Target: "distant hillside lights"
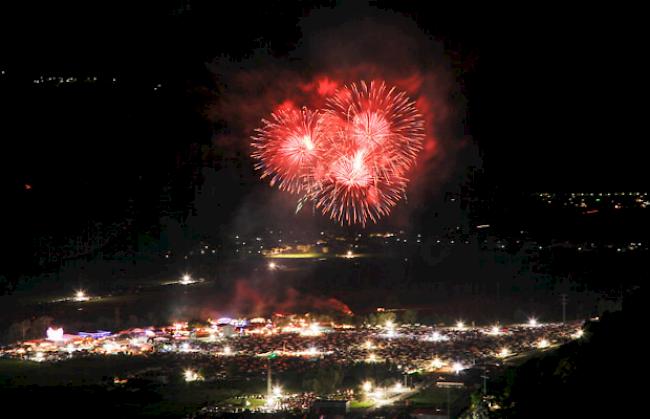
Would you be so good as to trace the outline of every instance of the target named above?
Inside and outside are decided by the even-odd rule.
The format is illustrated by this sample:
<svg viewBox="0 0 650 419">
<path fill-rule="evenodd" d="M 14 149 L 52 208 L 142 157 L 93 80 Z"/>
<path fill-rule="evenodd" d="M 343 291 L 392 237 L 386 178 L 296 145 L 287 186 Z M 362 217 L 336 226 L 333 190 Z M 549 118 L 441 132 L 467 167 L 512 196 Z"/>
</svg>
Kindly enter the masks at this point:
<svg viewBox="0 0 650 419">
<path fill-rule="evenodd" d="M 77 76 L 46 76 L 42 75 L 37 78 L 32 80 L 32 83 L 38 85 L 52 85 L 56 86 L 67 85 L 78 83 L 97 83 L 106 79 L 101 79 L 97 76 L 75 77 Z M 111 77 L 107 79 L 113 84 L 117 83 L 117 78 Z"/>
<path fill-rule="evenodd" d="M 84 290 L 77 290 L 74 297 L 74 301 L 81 302 L 90 300 L 89 299 L 89 298 L 86 294 Z"/>
<path fill-rule="evenodd" d="M 184 370 L 184 378 L 186 382 L 202 381 L 204 378 L 201 374 L 191 369 L 188 369 Z"/>
<path fill-rule="evenodd" d="M 650 205 L 650 200 L 647 199 L 648 192 L 589 192 L 567 193 L 549 193 L 547 192 L 534 194 L 538 199 L 549 204 L 561 205 L 567 207 L 573 207 L 585 209 L 584 214 L 593 214 L 599 212 L 600 209 L 605 209 L 609 208 L 617 210 L 635 208 L 635 207 L 646 208 Z"/>
<path fill-rule="evenodd" d="M 196 281 L 192 279 L 191 275 L 187 274 L 184 274 L 179 282 L 183 285 L 187 285 L 195 283 Z"/>
</svg>

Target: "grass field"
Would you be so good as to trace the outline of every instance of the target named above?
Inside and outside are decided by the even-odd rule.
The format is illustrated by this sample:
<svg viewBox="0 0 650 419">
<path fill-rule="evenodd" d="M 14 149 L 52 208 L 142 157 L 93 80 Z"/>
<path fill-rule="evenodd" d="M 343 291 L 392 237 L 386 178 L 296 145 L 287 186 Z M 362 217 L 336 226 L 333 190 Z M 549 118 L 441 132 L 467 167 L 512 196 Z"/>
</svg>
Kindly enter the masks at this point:
<svg viewBox="0 0 650 419">
<path fill-rule="evenodd" d="M 374 403 L 372 401 L 366 400 L 360 401 L 356 400 L 352 400 L 351 402 L 350 400 L 350 409 L 363 409 L 367 408 L 372 407 Z"/>
<path fill-rule="evenodd" d="M 433 387 L 428 387 L 408 398 L 411 406 L 427 408 L 432 407 L 446 407 L 447 403 L 447 395 L 449 391 L 449 400 L 452 405 L 459 400 L 466 394 L 466 390 L 441 388 L 431 386 Z"/>
<path fill-rule="evenodd" d="M 154 358 L 144 357 L 114 356 L 110 357 L 97 356 L 85 358 L 76 358 L 55 363 L 40 363 L 11 359 L 0 359 L 0 385 L 12 385 L 16 386 L 27 385 L 46 386 L 69 385 L 87 385 L 98 384 L 107 379 L 112 380 L 116 376 L 123 377 L 128 373 L 155 366 L 160 362 Z"/>
</svg>

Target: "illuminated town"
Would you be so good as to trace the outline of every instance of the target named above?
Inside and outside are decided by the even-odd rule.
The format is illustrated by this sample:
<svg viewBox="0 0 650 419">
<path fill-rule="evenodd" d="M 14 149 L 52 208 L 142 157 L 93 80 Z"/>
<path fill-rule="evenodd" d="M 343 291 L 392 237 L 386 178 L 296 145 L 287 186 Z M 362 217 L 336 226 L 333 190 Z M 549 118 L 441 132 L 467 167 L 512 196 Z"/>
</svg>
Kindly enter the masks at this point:
<svg viewBox="0 0 650 419">
<path fill-rule="evenodd" d="M 461 321 L 449 326 L 429 326 L 418 324 L 399 324 L 390 319 L 379 325 L 366 324 L 356 327 L 351 324 L 319 323 L 310 316 L 278 315 L 271 318 L 234 319 L 230 318 L 209 319 L 191 326 L 185 321 L 160 328 L 135 328 L 116 332 L 102 331 L 68 334 L 61 328 L 48 327 L 45 338 L 20 342 L 2 349 L 0 356 L 39 363 L 63 363 L 78 357 L 146 357 L 170 366 L 157 369 L 156 374 L 169 379 L 178 376 L 187 382 L 202 381 L 214 383 L 238 380 L 267 381 L 267 392 L 243 394 L 237 398 L 246 408 L 265 412 L 288 411 L 295 413 L 309 410 L 318 394 L 296 385 L 295 380 L 283 382 L 283 377 L 306 371 L 334 366 L 348 370 L 358 370 L 358 382 L 336 382 L 331 389 L 331 394 L 319 394 L 333 400 L 342 400 L 367 409 L 386 407 L 403 401 L 423 387 L 441 385 L 450 382 L 457 386 L 470 388 L 475 385 L 476 375 L 470 372 L 498 369 L 509 360 L 558 346 L 582 337 L 581 323 L 543 323 L 532 317 L 525 324 L 470 326 Z M 204 408 L 209 411 L 236 412 L 242 409 L 242 404 L 229 399 L 219 404 Z M 137 370 L 125 376 L 115 376 L 112 385 L 125 385 L 131 380 L 140 378 Z M 376 368 L 383 370 L 378 379 Z"/>
</svg>

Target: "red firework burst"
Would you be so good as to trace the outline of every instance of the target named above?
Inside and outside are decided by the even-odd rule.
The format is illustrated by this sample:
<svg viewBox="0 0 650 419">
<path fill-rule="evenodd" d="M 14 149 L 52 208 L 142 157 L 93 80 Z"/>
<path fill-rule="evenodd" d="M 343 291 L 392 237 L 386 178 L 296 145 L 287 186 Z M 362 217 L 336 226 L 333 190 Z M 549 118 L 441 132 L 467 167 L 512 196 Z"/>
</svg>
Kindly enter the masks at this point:
<svg viewBox="0 0 650 419">
<path fill-rule="evenodd" d="M 279 181 L 281 189 L 301 193 L 326 215 L 342 224 L 366 224 L 369 220 L 374 222 L 387 215 L 404 194 L 408 181 L 406 175 L 421 150 L 424 137 L 424 120 L 406 94 L 387 87 L 384 82 L 373 82 L 369 84 L 362 82 L 343 87 L 329 98 L 325 112 L 296 111 L 273 114 L 273 122 L 263 120 L 264 126 L 253 139 L 254 157 L 260 161 L 255 167 L 263 171 L 262 178 L 270 176 L 272 185 Z"/>
<path fill-rule="evenodd" d="M 263 119 L 263 127 L 257 130 L 257 135 L 252 138 L 254 151 L 251 156 L 259 161 L 254 167 L 262 172 L 261 178 L 270 177 L 271 187 L 278 183 L 280 189 L 295 193 L 301 193 L 309 190 L 310 181 L 313 177 L 313 171 L 315 166 L 324 153 L 325 139 L 325 133 L 323 129 L 323 119 L 320 113 L 303 108 L 302 110 L 288 109 L 281 110 L 271 115 L 271 121 Z"/>
</svg>

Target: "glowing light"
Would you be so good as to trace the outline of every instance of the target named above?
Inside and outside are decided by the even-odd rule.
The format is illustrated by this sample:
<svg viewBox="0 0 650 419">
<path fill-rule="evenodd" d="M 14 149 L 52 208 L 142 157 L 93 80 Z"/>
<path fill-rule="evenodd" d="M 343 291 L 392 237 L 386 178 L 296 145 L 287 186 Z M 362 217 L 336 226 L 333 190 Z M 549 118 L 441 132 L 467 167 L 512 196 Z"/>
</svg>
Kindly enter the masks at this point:
<svg viewBox="0 0 650 419">
<path fill-rule="evenodd" d="M 461 330 L 461 331 L 465 329 L 465 325 L 463 321 L 457 321 L 456 325 L 456 329 Z"/>
<path fill-rule="evenodd" d="M 271 396 L 267 397 L 265 402 L 266 408 L 270 410 L 276 407 L 277 405 L 277 400 L 275 397 Z"/>
<path fill-rule="evenodd" d="M 47 339 L 53 341 L 63 341 L 63 336 L 64 332 L 62 328 L 54 329 L 50 327 L 49 327 L 46 332 L 47 336 Z"/>
<path fill-rule="evenodd" d="M 310 347 L 308 350 L 308 354 L 311 355 L 316 355 L 318 352 L 316 348 L 314 347 Z"/>
<path fill-rule="evenodd" d="M 372 349 L 374 347 L 371 341 L 369 340 L 367 340 L 364 345 L 365 345 L 366 350 L 367 349 Z"/>
<path fill-rule="evenodd" d="M 439 369 L 443 367 L 444 366 L 444 362 L 439 358 L 437 357 L 433 359 L 431 363 L 431 367 L 434 369 Z"/>
<path fill-rule="evenodd" d="M 183 285 L 187 285 L 191 284 L 195 282 L 189 274 L 184 274 L 179 282 Z"/>
<path fill-rule="evenodd" d="M 389 320 L 388 319 L 385 323 L 385 327 L 390 330 L 394 328 L 395 326 L 393 321 Z"/>
<path fill-rule="evenodd" d="M 452 370 L 457 374 L 458 374 L 463 370 L 465 369 L 464 365 L 462 363 L 458 362 L 454 362 L 452 366 Z"/>
<path fill-rule="evenodd" d="M 89 299 L 88 297 L 83 290 L 77 290 L 75 294 L 74 300 L 79 302 L 83 301 L 87 301 Z"/>
<path fill-rule="evenodd" d="M 503 358 L 507 357 L 510 355 L 510 351 L 507 347 L 503 347 L 498 354 L 498 357 Z"/>
<path fill-rule="evenodd" d="M 372 363 L 376 362 L 377 360 L 376 354 L 372 353 L 370 354 L 369 354 L 366 360 L 367 362 Z"/>
<path fill-rule="evenodd" d="M 399 393 L 404 391 L 405 390 L 401 382 L 398 382 L 394 385 L 393 390 L 394 392 Z"/>
<path fill-rule="evenodd" d="M 368 393 L 372 390 L 373 386 L 371 382 L 370 381 L 366 381 L 362 383 L 362 388 L 364 392 Z"/>
<path fill-rule="evenodd" d="M 201 381 L 204 379 L 202 375 L 195 371 L 191 369 L 187 369 L 185 370 L 184 371 L 184 378 L 186 382 Z"/>
<path fill-rule="evenodd" d="M 493 335 L 497 335 L 501 334 L 501 330 L 499 326 L 497 325 L 493 325 L 495 326 L 492 326 L 489 332 L 489 334 Z"/>
<path fill-rule="evenodd" d="M 232 350 L 230 346 L 224 346 L 223 351 L 224 355 L 230 355 L 232 354 Z"/>
<path fill-rule="evenodd" d="M 382 402 L 385 397 L 385 390 L 381 388 L 377 388 L 374 392 L 371 393 L 371 395 L 375 400 L 375 402 Z"/>
<path fill-rule="evenodd" d="M 311 323 L 309 327 L 300 331 L 300 335 L 303 336 L 318 336 L 322 333 L 320 325 L 318 323 L 314 322 L 315 323 Z"/>
<path fill-rule="evenodd" d="M 427 340 L 434 342 L 438 342 L 447 341 L 450 339 L 448 337 L 443 335 L 436 331 L 434 331 L 430 337 Z"/>
<path fill-rule="evenodd" d="M 279 386 L 274 386 L 272 390 L 274 396 L 276 397 L 280 397 L 282 394 L 282 388 Z"/>
<path fill-rule="evenodd" d="M 345 257 L 349 259 L 353 258 L 354 256 L 353 252 L 350 250 L 349 249 L 346 253 Z"/>
<path fill-rule="evenodd" d="M 530 318 L 528 321 L 528 325 L 532 327 L 534 327 L 538 326 L 538 322 L 536 318 Z"/>
<path fill-rule="evenodd" d="M 584 333 L 585 332 L 581 329 L 580 329 L 576 331 L 573 336 L 575 339 L 579 339 L 579 338 L 583 337 Z"/>
<path fill-rule="evenodd" d="M 34 360 L 38 362 L 42 362 L 44 359 L 44 353 L 42 352 L 36 352 L 34 359 Z"/>
<path fill-rule="evenodd" d="M 268 264 L 268 268 L 271 270 L 275 270 L 277 267 L 276 263 L 274 262 L 269 262 Z"/>
<path fill-rule="evenodd" d="M 120 347 L 117 343 L 113 342 L 107 342 L 102 346 L 103 350 L 108 353 L 112 353 L 117 351 L 121 348 Z"/>
<path fill-rule="evenodd" d="M 549 347 L 550 345 L 549 341 L 548 340 L 543 338 L 538 342 L 537 346 L 539 349 L 543 349 Z"/>
</svg>

